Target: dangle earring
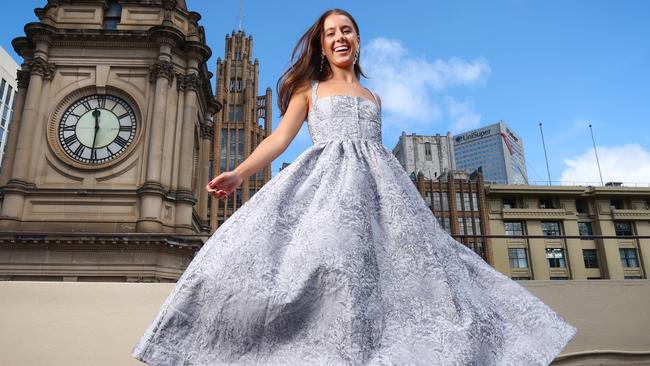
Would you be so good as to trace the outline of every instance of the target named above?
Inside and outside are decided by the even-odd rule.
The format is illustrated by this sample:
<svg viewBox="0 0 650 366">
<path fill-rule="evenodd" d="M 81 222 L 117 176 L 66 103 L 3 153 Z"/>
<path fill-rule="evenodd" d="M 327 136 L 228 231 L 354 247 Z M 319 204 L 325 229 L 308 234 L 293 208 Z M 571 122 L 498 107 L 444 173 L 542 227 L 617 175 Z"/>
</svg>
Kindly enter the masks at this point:
<svg viewBox="0 0 650 366">
<path fill-rule="evenodd" d="M 356 54 L 355 52 L 354 64 L 357 64 L 359 58 L 360 50 L 358 47 Z"/>
<path fill-rule="evenodd" d="M 325 56 L 322 52 L 321 57 L 321 62 L 319 72 L 319 74 L 322 73 L 325 57 Z"/>
</svg>

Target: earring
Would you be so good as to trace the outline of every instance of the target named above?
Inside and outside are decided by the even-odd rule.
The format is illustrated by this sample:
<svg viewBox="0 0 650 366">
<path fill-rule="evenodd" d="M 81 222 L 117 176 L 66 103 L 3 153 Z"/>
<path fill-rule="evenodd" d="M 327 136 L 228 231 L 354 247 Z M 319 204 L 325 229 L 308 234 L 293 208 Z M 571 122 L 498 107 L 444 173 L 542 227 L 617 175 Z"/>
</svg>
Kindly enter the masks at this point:
<svg viewBox="0 0 650 366">
<path fill-rule="evenodd" d="M 319 73 L 322 73 L 325 57 L 325 56 L 322 52 L 321 57 L 321 62 L 320 66 Z"/>
<path fill-rule="evenodd" d="M 357 64 L 359 58 L 360 50 L 361 49 L 357 49 L 357 52 L 355 53 L 354 64 Z"/>
</svg>

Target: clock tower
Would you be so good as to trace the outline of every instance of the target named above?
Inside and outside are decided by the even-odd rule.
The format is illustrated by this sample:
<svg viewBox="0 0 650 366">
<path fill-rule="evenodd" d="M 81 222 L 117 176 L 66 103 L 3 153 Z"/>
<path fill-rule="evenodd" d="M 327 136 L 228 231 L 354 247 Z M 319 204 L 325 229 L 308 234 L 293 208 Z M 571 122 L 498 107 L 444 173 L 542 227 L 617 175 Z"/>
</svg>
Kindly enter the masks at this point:
<svg viewBox="0 0 650 366">
<path fill-rule="evenodd" d="M 43 8 L 34 9 L 39 21 L 25 25 L 25 36 L 13 40 L 14 49 L 24 59 L 18 74 L 18 87 L 3 172 L 0 180 L 0 243 L 4 244 L 0 250 L 0 279 L 16 279 L 144 281 L 171 281 L 176 279 L 210 232 L 208 196 L 203 187 L 208 180 L 214 136 L 213 115 L 221 109 L 213 94 L 206 62 L 210 56 L 199 14 L 188 10 L 184 0 L 49 0 Z"/>
</svg>

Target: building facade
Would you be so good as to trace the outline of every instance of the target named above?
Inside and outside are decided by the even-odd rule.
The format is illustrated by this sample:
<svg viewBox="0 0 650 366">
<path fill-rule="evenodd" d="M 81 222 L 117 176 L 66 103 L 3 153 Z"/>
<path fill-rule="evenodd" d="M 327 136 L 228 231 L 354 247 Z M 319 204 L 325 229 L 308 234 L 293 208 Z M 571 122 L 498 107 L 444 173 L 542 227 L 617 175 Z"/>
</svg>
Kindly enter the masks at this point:
<svg viewBox="0 0 650 366">
<path fill-rule="evenodd" d="M 218 58 L 217 65 L 216 96 L 223 105 L 223 109 L 215 115 L 215 147 L 214 156 L 220 158 L 213 161 L 212 168 L 215 177 L 225 171 L 231 171 L 252 153 L 263 139 L 272 133 L 272 88 L 267 87 L 265 94 L 258 97 L 259 79 L 259 59 L 252 59 L 253 37 L 240 30 L 226 36 L 224 59 Z M 211 228 L 214 230 L 224 222 L 265 184 L 271 179 L 271 164 L 253 174 L 224 201 L 211 198 L 210 207 Z"/>
<path fill-rule="evenodd" d="M 213 150 L 213 115 L 222 107 L 213 94 L 206 62 L 210 56 L 199 14 L 188 10 L 183 0 L 136 0 L 124 1 L 100 0 L 49 0 L 45 7 L 34 10 L 39 20 L 25 25 L 25 36 L 13 40 L 14 48 L 24 61 L 19 72 L 13 121 L 7 144 L 6 163 L 0 183 L 0 278 L 23 279 L 89 281 L 176 281 L 210 231 L 207 208 L 208 196 L 204 187 L 209 178 L 210 155 Z"/>
<path fill-rule="evenodd" d="M 460 171 L 448 171 L 434 179 L 427 179 L 421 171 L 417 176 L 414 183 L 444 230 L 450 234 L 457 240 L 466 245 L 490 264 L 494 263 L 489 249 L 489 230 L 486 201 L 482 175 L 479 171 L 470 174 Z"/>
<path fill-rule="evenodd" d="M 528 178 L 525 159 L 523 140 L 508 127 L 504 121 L 500 122 L 453 136 L 453 145 L 456 167 L 459 170 L 473 171 L 481 167 L 483 171 L 485 182 L 500 184 L 528 184 Z"/>
<path fill-rule="evenodd" d="M 392 152 L 408 174 L 413 175 L 411 179 L 421 171 L 426 179 L 435 179 L 449 171 L 455 169 L 454 154 L 451 133 L 444 136 L 437 134 L 434 136 L 416 135 L 415 133 L 408 135 L 403 131 L 397 143 Z"/>
<path fill-rule="evenodd" d="M 599 279 L 647 279 L 650 266 L 650 188 L 607 187 L 501 185 L 486 185 L 490 232 L 495 236 L 491 241 L 495 268 L 514 279 L 547 280 L 576 279 L 580 280 Z"/>
<path fill-rule="evenodd" d="M 4 48 L 0 47 L 0 176 L 2 173 L 4 158 L 4 154 L 7 142 L 8 132 L 11 127 L 11 121 L 13 113 L 14 103 L 14 97 L 17 85 L 16 80 L 17 76 L 17 72 L 20 67 L 6 51 Z"/>
</svg>

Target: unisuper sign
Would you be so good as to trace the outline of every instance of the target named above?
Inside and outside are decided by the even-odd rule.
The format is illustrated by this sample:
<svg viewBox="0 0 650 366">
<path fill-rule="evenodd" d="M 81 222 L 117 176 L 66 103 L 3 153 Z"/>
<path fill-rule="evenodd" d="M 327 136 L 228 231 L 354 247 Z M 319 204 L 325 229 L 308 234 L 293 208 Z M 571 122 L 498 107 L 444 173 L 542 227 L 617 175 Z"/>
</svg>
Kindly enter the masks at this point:
<svg viewBox="0 0 650 366">
<path fill-rule="evenodd" d="M 491 129 L 485 129 L 487 130 L 483 130 L 475 131 L 467 133 L 454 137 L 455 143 L 462 143 L 485 137 L 491 134 Z"/>
</svg>

